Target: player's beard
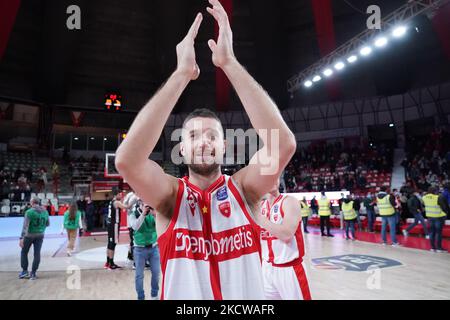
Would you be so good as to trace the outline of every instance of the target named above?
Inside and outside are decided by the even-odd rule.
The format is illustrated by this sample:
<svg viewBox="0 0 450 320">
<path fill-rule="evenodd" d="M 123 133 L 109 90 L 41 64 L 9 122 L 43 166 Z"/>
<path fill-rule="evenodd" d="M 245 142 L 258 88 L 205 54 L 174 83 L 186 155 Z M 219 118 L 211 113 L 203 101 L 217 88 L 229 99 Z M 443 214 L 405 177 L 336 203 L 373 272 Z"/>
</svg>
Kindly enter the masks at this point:
<svg viewBox="0 0 450 320">
<path fill-rule="evenodd" d="M 220 172 L 220 165 L 216 163 L 212 163 L 214 164 L 188 164 L 187 166 L 190 170 L 196 174 L 207 177 L 210 176 L 214 175 L 215 173 Z"/>
</svg>

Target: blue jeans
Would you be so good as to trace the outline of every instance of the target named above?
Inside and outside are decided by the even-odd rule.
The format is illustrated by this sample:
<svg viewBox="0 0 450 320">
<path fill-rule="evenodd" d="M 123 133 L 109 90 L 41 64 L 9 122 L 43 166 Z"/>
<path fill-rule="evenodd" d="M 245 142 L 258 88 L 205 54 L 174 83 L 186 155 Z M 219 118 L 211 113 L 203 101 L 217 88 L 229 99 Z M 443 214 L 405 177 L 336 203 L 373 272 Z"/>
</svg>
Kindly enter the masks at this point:
<svg viewBox="0 0 450 320">
<path fill-rule="evenodd" d="M 382 235 L 382 239 L 384 243 L 387 243 L 387 239 L 386 235 L 387 231 L 387 224 L 389 224 L 390 232 L 391 239 L 392 243 L 397 243 L 396 234 L 396 230 L 397 214 L 395 214 L 391 216 L 382 216 L 382 229 L 381 231 Z"/>
<path fill-rule="evenodd" d="M 367 213 L 368 225 L 369 231 L 372 232 L 374 231 L 374 223 L 376 219 L 375 214 L 375 213 L 374 209 L 367 209 Z"/>
<path fill-rule="evenodd" d="M 349 228 L 351 231 L 353 239 L 355 239 L 355 221 L 357 221 L 357 219 L 353 219 L 355 220 L 347 220 L 345 221 L 346 227 L 346 237 L 349 238 Z"/>
<path fill-rule="evenodd" d="M 419 222 L 421 223 L 424 230 L 425 235 L 429 235 L 425 220 L 422 214 L 420 213 L 414 213 L 414 217 L 415 219 L 414 223 L 409 226 L 406 230 L 408 232 L 414 228 L 415 226 L 419 224 Z"/>
<path fill-rule="evenodd" d="M 160 265 L 160 260 L 159 249 L 157 246 L 152 248 L 140 247 L 135 246 L 133 251 L 135 266 L 135 286 L 138 298 L 138 300 L 144 300 L 145 298 L 144 287 L 143 283 L 145 264 L 148 260 L 150 264 L 151 276 L 151 297 L 157 297 L 159 289 Z"/>
<path fill-rule="evenodd" d="M 430 235 L 430 240 L 432 249 L 442 249 L 442 232 L 446 219 L 446 217 L 443 217 L 439 218 L 429 218 L 431 232 Z"/>
<path fill-rule="evenodd" d="M 21 266 L 23 271 L 28 271 L 28 254 L 31 247 L 32 244 L 33 246 L 34 255 L 31 273 L 35 273 L 39 267 L 41 255 L 41 250 L 43 242 L 44 237 L 43 236 L 41 237 L 32 238 L 30 237 L 24 237 L 23 242 L 23 247 L 21 250 Z"/>
</svg>

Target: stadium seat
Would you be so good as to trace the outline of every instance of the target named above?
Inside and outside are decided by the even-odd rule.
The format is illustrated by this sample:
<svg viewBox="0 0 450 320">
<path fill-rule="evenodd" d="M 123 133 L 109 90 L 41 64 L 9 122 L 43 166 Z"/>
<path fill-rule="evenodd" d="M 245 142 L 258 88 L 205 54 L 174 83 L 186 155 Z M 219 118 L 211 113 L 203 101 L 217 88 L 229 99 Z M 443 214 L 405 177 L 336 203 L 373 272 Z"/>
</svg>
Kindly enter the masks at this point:
<svg viewBox="0 0 450 320">
<path fill-rule="evenodd" d="M 10 211 L 10 207 L 9 205 L 7 206 L 5 205 L 1 207 L 1 213 L 6 216 L 9 215 Z"/>
<path fill-rule="evenodd" d="M 38 193 L 37 196 L 39 199 L 44 200 L 45 198 L 45 193 Z"/>
<path fill-rule="evenodd" d="M 14 213 L 20 213 L 20 209 L 21 209 L 19 205 L 14 205 L 13 207 L 12 205 L 12 208 L 11 212 Z"/>
</svg>

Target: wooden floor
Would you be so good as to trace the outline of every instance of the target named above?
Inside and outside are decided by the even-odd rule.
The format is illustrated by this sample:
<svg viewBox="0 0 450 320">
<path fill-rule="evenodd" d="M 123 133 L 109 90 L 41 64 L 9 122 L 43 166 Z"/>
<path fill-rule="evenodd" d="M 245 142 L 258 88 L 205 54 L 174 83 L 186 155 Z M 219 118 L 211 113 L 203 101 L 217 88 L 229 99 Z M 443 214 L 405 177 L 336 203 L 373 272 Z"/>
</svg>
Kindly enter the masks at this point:
<svg viewBox="0 0 450 320">
<path fill-rule="evenodd" d="M 359 241 L 351 242 L 344 240 L 341 234 L 337 234 L 335 238 L 322 238 L 317 233 L 305 235 L 307 255 L 305 263 L 313 299 L 337 299 L 341 300 L 378 299 L 450 299 L 450 254 L 440 254 L 422 250 L 400 247 L 383 246 L 379 244 Z M 45 238 L 42 253 L 41 264 L 36 281 L 20 280 L 17 277 L 20 270 L 20 250 L 17 239 L 0 239 L 0 299 L 111 299 L 132 300 L 136 298 L 134 286 L 134 272 L 129 265 L 123 270 L 108 271 L 103 269 L 106 240 L 105 236 L 81 238 L 79 242 L 79 252 L 70 258 L 65 255 L 65 238 L 56 236 Z M 355 254 L 396 260 L 402 265 L 379 269 L 375 272 L 358 271 L 358 272 L 341 269 L 325 268 L 313 264 L 312 259 Z M 127 236 L 122 236 L 122 242 L 117 248 L 116 263 L 126 266 Z M 146 271 L 145 286 L 147 295 L 149 295 L 150 283 L 150 271 Z M 73 269 L 79 269 L 79 289 L 76 286 Z M 30 266 L 32 258 L 30 251 Z"/>
</svg>

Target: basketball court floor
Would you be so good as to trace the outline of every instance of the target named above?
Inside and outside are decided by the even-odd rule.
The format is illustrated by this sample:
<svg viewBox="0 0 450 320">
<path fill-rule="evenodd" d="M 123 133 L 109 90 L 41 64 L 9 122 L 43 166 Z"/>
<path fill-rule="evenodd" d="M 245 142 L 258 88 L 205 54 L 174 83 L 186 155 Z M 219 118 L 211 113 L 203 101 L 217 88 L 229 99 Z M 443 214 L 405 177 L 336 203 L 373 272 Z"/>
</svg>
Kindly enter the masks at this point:
<svg viewBox="0 0 450 320">
<path fill-rule="evenodd" d="M 333 230 L 335 238 L 321 237 L 318 229 L 310 228 L 311 234 L 305 234 L 306 257 L 305 263 L 313 299 L 349 300 L 408 299 L 450 299 L 450 254 L 430 252 L 427 248 L 427 242 L 424 238 L 411 237 L 407 238 L 399 237 L 404 246 L 398 247 L 384 246 L 380 244 L 379 234 L 357 233 L 361 241 L 346 241 L 341 230 Z M 121 234 L 121 239 L 116 251 L 115 263 L 124 266 L 124 270 L 104 270 L 106 235 L 80 237 L 77 242 L 77 252 L 70 258 L 65 253 L 66 237 L 54 234 L 46 236 L 42 250 L 41 263 L 36 281 L 17 279 L 20 268 L 20 251 L 17 238 L 0 238 L 0 299 L 109 299 L 132 300 L 136 298 L 134 287 L 134 271 L 126 260 L 128 240 L 128 234 Z M 150 286 L 150 271 L 146 271 L 145 286 L 148 295 Z M 444 247 L 449 248 L 449 241 L 445 240 Z M 32 249 L 29 256 L 31 263 Z"/>
</svg>

